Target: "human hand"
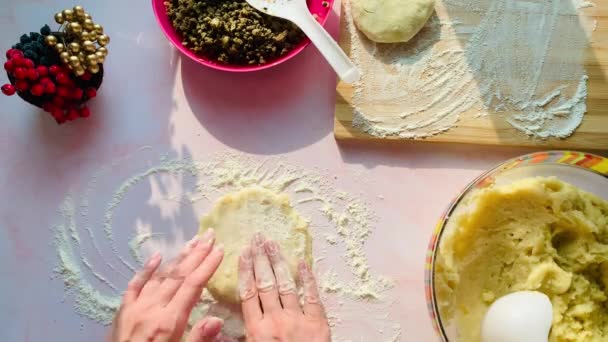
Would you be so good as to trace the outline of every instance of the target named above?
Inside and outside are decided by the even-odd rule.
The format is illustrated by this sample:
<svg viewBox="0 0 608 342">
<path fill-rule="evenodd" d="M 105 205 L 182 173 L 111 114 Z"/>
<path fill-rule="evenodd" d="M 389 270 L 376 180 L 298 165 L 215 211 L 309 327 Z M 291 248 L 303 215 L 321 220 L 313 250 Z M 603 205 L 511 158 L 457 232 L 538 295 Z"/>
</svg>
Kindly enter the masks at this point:
<svg viewBox="0 0 608 342">
<path fill-rule="evenodd" d="M 224 253 L 222 245 L 214 246 L 215 239 L 213 230 L 209 229 L 203 236 L 197 236 L 186 244 L 178 256 L 163 269 L 159 270 L 161 259 L 160 254 L 156 253 L 149 259 L 142 270 L 136 274 L 129 283 L 120 308 L 114 320 L 111 330 L 109 341 L 113 342 L 140 341 L 164 341 L 169 342 L 180 341 L 188 323 L 188 319 L 192 310 L 198 301 L 205 286 L 222 261 Z M 186 341 L 191 342 L 203 342 L 220 341 L 224 339 L 220 334 L 223 324 L 221 319 L 213 317 L 206 317 L 194 325 Z"/>
<path fill-rule="evenodd" d="M 239 291 L 241 299 L 246 332 L 247 342 L 327 342 L 331 340 L 330 331 L 324 309 L 319 298 L 316 282 L 308 265 L 303 260 L 299 265 L 298 270 L 304 293 L 304 304 L 301 308 L 297 295 L 295 283 L 288 266 L 280 251 L 279 246 L 275 241 L 266 241 L 263 235 L 258 233 L 254 237 L 250 246 L 243 251 L 239 261 Z"/>
</svg>

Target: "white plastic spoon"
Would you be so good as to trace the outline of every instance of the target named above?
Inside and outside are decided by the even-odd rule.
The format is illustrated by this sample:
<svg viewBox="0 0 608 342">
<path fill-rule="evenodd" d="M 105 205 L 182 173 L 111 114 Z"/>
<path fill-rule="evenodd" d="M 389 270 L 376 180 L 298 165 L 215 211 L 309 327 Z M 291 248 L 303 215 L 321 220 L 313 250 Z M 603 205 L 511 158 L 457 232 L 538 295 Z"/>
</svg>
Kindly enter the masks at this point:
<svg viewBox="0 0 608 342">
<path fill-rule="evenodd" d="M 313 16 L 309 11 L 305 0 L 246 0 L 251 6 L 262 12 L 291 21 L 301 29 L 317 48 L 339 76 L 341 80 L 347 83 L 353 83 L 359 80 L 360 76 L 359 70 L 356 67 L 339 46 Z"/>
<path fill-rule="evenodd" d="M 552 325 L 553 311 L 552 304 L 549 299 L 545 294 L 534 291 L 519 291 L 507 295 L 500 298 L 493 303 L 488 310 L 483 321 L 481 331 L 481 342 L 547 342 L 549 333 Z"/>
</svg>

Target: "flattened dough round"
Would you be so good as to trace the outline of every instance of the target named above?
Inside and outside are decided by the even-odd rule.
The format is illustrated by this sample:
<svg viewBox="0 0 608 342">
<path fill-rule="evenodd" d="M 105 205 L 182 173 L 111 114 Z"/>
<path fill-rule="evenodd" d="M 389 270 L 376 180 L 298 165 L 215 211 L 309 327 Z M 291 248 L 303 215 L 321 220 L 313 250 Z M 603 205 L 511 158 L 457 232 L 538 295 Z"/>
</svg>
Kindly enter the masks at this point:
<svg viewBox="0 0 608 342">
<path fill-rule="evenodd" d="M 434 0 L 351 0 L 353 17 L 355 24 L 370 40 L 383 43 L 408 42 L 423 27 L 434 11 Z"/>
<path fill-rule="evenodd" d="M 298 261 L 304 259 L 310 264 L 312 260 L 312 239 L 308 229 L 308 223 L 295 210 L 290 203 L 288 195 L 284 194 L 278 194 L 262 188 L 254 187 L 244 189 L 238 192 L 227 194 L 218 200 L 208 215 L 204 216 L 201 221 L 199 235 L 211 227 L 215 230 L 217 244 L 223 243 L 225 251 L 224 260 L 217 271 L 208 283 L 207 288 L 217 301 L 234 304 L 240 303 L 238 291 L 238 260 L 242 251 L 250 242 L 253 235 L 257 232 L 261 232 L 269 239 L 276 241 L 281 246 L 282 252 L 290 266 L 291 272 L 295 277 Z"/>
</svg>

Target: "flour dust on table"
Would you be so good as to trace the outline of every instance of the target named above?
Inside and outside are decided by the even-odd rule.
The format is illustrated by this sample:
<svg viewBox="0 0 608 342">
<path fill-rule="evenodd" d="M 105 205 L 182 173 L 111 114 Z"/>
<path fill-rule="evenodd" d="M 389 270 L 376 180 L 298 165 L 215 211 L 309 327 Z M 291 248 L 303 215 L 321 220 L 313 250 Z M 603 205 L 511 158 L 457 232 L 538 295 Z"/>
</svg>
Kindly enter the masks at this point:
<svg viewBox="0 0 608 342">
<path fill-rule="evenodd" d="M 276 199 L 280 209 L 291 208 L 290 221 L 300 228 L 305 226 L 312 237 L 313 263 L 332 329 L 334 341 L 368 340 L 383 341 L 400 340 L 401 328 L 389 315 L 393 285 L 391 280 L 376 273 L 370 268 L 365 250 L 366 241 L 372 233 L 375 217 L 364 200 L 335 188 L 329 175 L 318 170 L 310 171 L 289 165 L 279 158 L 260 160 L 245 156 L 228 154 L 215 156 L 206 161 L 162 158 L 155 162 L 146 161 L 144 170 L 124 170 L 136 168 L 143 163 L 135 163 L 127 158 L 103 167 L 94 174 L 77 202 L 75 194 L 67 196 L 60 207 L 62 221 L 53 227 L 58 257 L 56 273 L 64 282 L 67 299 L 73 296 L 75 312 L 104 325 L 109 325 L 121 301 L 121 290 L 133 274 L 154 251 L 161 251 L 165 261 L 196 233 L 196 226 L 191 234 L 178 229 L 170 231 L 158 224 L 159 218 L 148 219 L 130 208 L 137 205 L 155 203 L 157 194 L 170 206 L 153 208 L 157 215 L 171 222 L 176 221 L 189 210 L 198 218 L 210 212 L 214 203 L 252 192 L 258 195 L 246 197 L 248 205 L 273 210 L 265 207 L 269 199 Z M 234 336 L 243 336 L 242 318 L 237 307 L 220 302 L 206 289 L 190 318 L 191 324 L 208 314 L 224 318 L 227 333 Z M 352 335 L 356 319 L 364 319 L 377 328 L 368 336 Z M 129 214 L 135 216 L 135 229 L 116 229 L 115 224 Z M 107 184 L 118 177 L 122 180 L 104 200 L 103 190 L 110 188 Z M 241 224 L 247 221 L 242 211 L 237 218 Z M 143 201 L 135 198 L 148 188 Z M 92 224 L 95 215 L 99 215 L 98 226 Z M 266 200 L 263 204 L 251 203 L 257 199 Z M 124 209 L 127 201 L 130 209 Z"/>
<path fill-rule="evenodd" d="M 593 3 L 573 0 L 520 1 L 516 0 L 437 0 L 436 13 L 418 35 L 406 44 L 379 44 L 366 39 L 356 28 L 353 22 L 350 1 L 345 2 L 346 26 L 351 43 L 351 57 L 363 72 L 361 81 L 355 85 L 352 104 L 354 112 L 353 126 L 378 137 L 424 138 L 444 132 L 457 125 L 462 115 L 466 113 L 473 118 L 488 115 L 500 116 L 523 133 L 538 138 L 569 137 L 580 124 L 586 111 L 587 77 L 584 65 L 586 49 L 596 24 L 595 19 L 580 14 Z"/>
</svg>

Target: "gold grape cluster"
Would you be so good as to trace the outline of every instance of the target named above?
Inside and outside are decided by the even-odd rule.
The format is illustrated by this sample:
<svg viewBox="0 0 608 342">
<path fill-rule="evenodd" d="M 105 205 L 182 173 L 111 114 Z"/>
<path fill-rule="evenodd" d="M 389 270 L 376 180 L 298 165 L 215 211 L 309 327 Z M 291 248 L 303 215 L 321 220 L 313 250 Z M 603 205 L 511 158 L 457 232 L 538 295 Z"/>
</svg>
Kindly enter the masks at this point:
<svg viewBox="0 0 608 342">
<path fill-rule="evenodd" d="M 94 23 L 90 14 L 86 13 L 82 6 L 74 6 L 74 9 L 66 9 L 55 14 L 55 21 L 61 25 L 59 32 L 63 34 L 59 37 L 52 34 L 46 37 L 45 42 L 48 45 L 54 47 L 59 54 L 60 60 L 72 70 L 78 76 L 82 76 L 87 70 L 94 74 L 98 73 L 100 69 L 99 64 L 103 63 L 108 53 L 107 46 L 111 38 L 104 33 L 101 25 Z"/>
</svg>

